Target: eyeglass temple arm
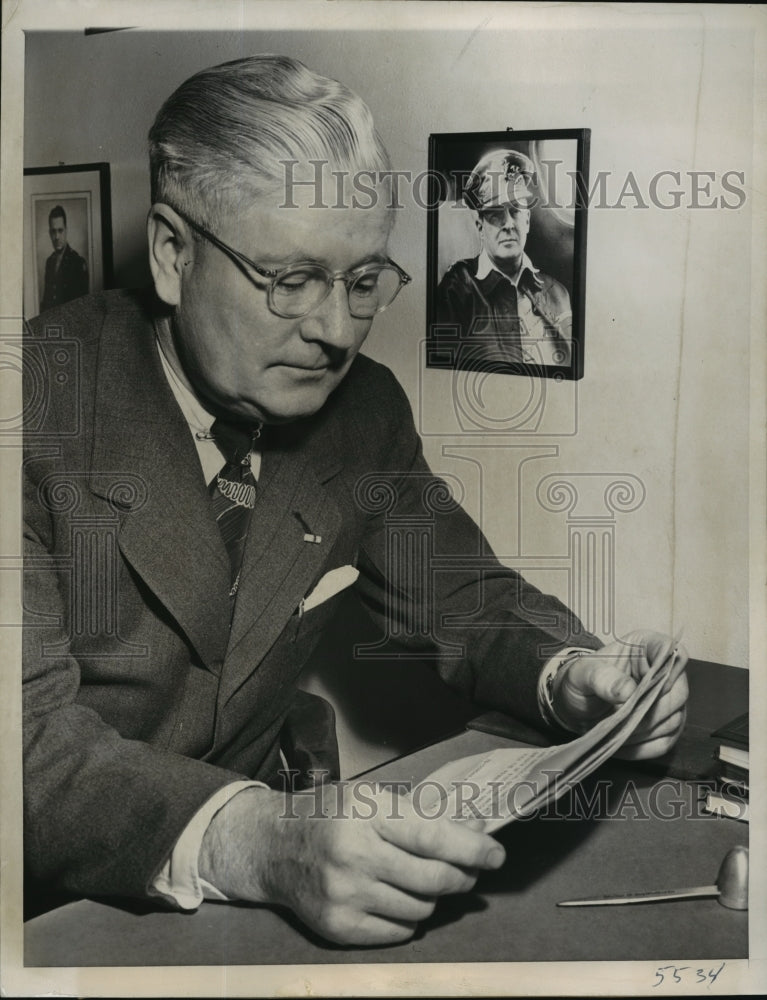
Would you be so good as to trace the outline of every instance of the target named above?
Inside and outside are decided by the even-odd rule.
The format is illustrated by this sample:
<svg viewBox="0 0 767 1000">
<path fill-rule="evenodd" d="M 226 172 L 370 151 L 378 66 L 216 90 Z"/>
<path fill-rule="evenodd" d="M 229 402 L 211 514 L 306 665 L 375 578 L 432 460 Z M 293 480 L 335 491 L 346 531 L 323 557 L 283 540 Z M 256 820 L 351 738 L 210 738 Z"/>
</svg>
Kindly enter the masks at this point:
<svg viewBox="0 0 767 1000">
<path fill-rule="evenodd" d="M 183 211 L 173 204 L 167 203 L 189 226 L 227 255 L 236 259 L 252 268 L 260 275 L 266 278 L 275 278 L 279 272 L 267 269 L 253 261 L 239 251 L 225 243 L 204 227 L 191 218 Z"/>
<path fill-rule="evenodd" d="M 255 262 L 239 251 L 225 243 L 174 205 L 168 203 L 168 207 L 172 208 L 188 225 L 226 254 L 231 256 L 252 268 L 260 275 L 266 278 L 276 278 L 280 271 L 267 269 Z M 387 258 L 387 264 L 394 267 L 397 271 L 403 284 L 409 284 L 413 278 L 393 260 Z M 342 273 L 333 275 L 334 279 L 343 278 L 348 286 L 347 277 Z"/>
</svg>

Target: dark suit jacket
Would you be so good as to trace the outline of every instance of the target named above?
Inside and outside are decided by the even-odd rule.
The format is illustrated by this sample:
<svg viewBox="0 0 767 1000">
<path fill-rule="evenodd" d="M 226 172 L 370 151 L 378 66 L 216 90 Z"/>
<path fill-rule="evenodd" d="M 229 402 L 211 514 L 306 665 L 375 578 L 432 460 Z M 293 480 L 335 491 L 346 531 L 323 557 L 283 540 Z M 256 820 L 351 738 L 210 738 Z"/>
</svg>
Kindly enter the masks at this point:
<svg viewBox="0 0 767 1000">
<path fill-rule="evenodd" d="M 537 723 L 536 680 L 542 661 L 569 640 L 598 646 L 566 609 L 496 562 L 474 523 L 445 494 L 426 467 L 406 397 L 389 371 L 361 355 L 319 415 L 266 433 L 259 486 L 231 629 L 228 560 L 210 505 L 194 442 L 162 371 L 153 332 L 153 300 L 124 291 L 82 298 L 30 325 L 29 348 L 48 338 L 79 360 L 64 386 L 52 370 L 46 396 L 30 422 L 25 463 L 25 596 L 24 707 L 26 858 L 31 875 L 80 893 L 143 896 L 190 817 L 217 788 L 239 776 L 270 780 L 279 766 L 280 733 L 300 673 L 337 603 L 332 599 L 300 617 L 296 608 L 323 575 L 336 566 L 357 565 L 362 599 L 388 629 L 420 655 L 444 643 L 434 663 L 446 681 L 469 698 Z M 393 529 L 404 541 L 426 531 L 434 559 L 451 557 L 450 571 L 435 573 L 391 543 Z M 323 541 L 306 542 L 307 527 Z"/>
<path fill-rule="evenodd" d="M 39 307 L 42 312 L 87 294 L 89 289 L 87 261 L 68 245 L 64 249 L 58 270 L 55 269 L 56 253 L 51 254 L 46 261 L 43 296 Z"/>
</svg>

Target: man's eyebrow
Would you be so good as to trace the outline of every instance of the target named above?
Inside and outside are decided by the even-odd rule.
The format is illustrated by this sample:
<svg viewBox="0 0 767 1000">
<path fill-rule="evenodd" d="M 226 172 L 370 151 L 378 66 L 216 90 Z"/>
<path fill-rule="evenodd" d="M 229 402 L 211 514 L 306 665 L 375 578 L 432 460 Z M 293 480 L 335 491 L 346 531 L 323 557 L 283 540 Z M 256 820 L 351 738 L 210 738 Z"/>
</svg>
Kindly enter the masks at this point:
<svg viewBox="0 0 767 1000">
<path fill-rule="evenodd" d="M 369 264 L 380 264 L 387 263 L 389 259 L 387 255 L 380 253 L 375 253 L 367 255 L 351 267 L 350 270 L 354 270 L 365 266 Z"/>
<path fill-rule="evenodd" d="M 251 258 L 254 262 L 273 270 L 280 270 L 298 263 L 312 264 L 324 267 L 328 270 L 333 270 L 329 266 L 327 260 L 299 250 L 294 252 L 277 256 L 272 256 L 267 254 L 255 255 Z M 383 264 L 388 262 L 387 254 L 380 253 L 372 253 L 365 256 L 350 266 L 347 270 L 356 270 L 370 264 Z"/>
</svg>

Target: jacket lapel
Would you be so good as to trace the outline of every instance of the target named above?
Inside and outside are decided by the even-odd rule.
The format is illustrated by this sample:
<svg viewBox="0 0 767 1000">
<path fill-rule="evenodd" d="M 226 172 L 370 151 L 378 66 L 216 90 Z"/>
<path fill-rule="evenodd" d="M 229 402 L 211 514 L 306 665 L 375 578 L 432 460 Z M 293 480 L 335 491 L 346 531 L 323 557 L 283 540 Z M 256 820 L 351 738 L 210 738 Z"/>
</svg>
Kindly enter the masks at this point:
<svg viewBox="0 0 767 1000">
<path fill-rule="evenodd" d="M 221 699 L 227 700 L 254 671 L 297 610 L 299 603 L 319 577 L 338 535 L 342 519 L 334 499 L 324 484 L 340 468 L 340 463 L 322 465 L 317 462 L 309 442 L 297 449 L 289 446 L 268 448 L 264 452 L 257 499 L 248 535 L 227 656 L 226 670 L 221 682 Z M 319 542 L 305 540 L 307 534 L 320 538 Z"/>
<path fill-rule="evenodd" d="M 151 319 L 130 309 L 120 314 L 104 328 L 97 388 L 91 492 L 108 499 L 121 516 L 118 544 L 125 558 L 176 620 L 209 669 L 220 673 L 227 643 L 229 618 L 229 562 L 218 528 L 212 516 L 206 486 L 192 437 L 167 383 L 158 354 Z M 126 473 L 133 491 L 115 492 L 115 486 Z"/>
</svg>

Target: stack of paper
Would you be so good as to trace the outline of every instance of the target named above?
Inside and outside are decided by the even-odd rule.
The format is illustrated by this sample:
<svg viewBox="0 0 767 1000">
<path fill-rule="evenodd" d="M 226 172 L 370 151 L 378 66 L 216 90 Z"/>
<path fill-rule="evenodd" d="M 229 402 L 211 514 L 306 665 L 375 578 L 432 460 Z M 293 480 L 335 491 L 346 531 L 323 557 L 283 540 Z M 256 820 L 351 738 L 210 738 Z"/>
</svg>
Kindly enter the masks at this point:
<svg viewBox="0 0 767 1000">
<path fill-rule="evenodd" d="M 678 639 L 669 639 L 627 700 L 583 735 L 566 744 L 545 748 L 531 747 L 500 749 L 451 762 L 429 775 L 413 792 L 419 807 L 426 814 L 437 813 L 465 817 L 479 815 L 485 819 L 485 830 L 490 833 L 517 818 L 530 815 L 555 800 L 597 768 L 623 745 L 650 710 L 660 694 L 676 660 Z M 626 660 L 633 647 L 627 646 Z"/>
</svg>

